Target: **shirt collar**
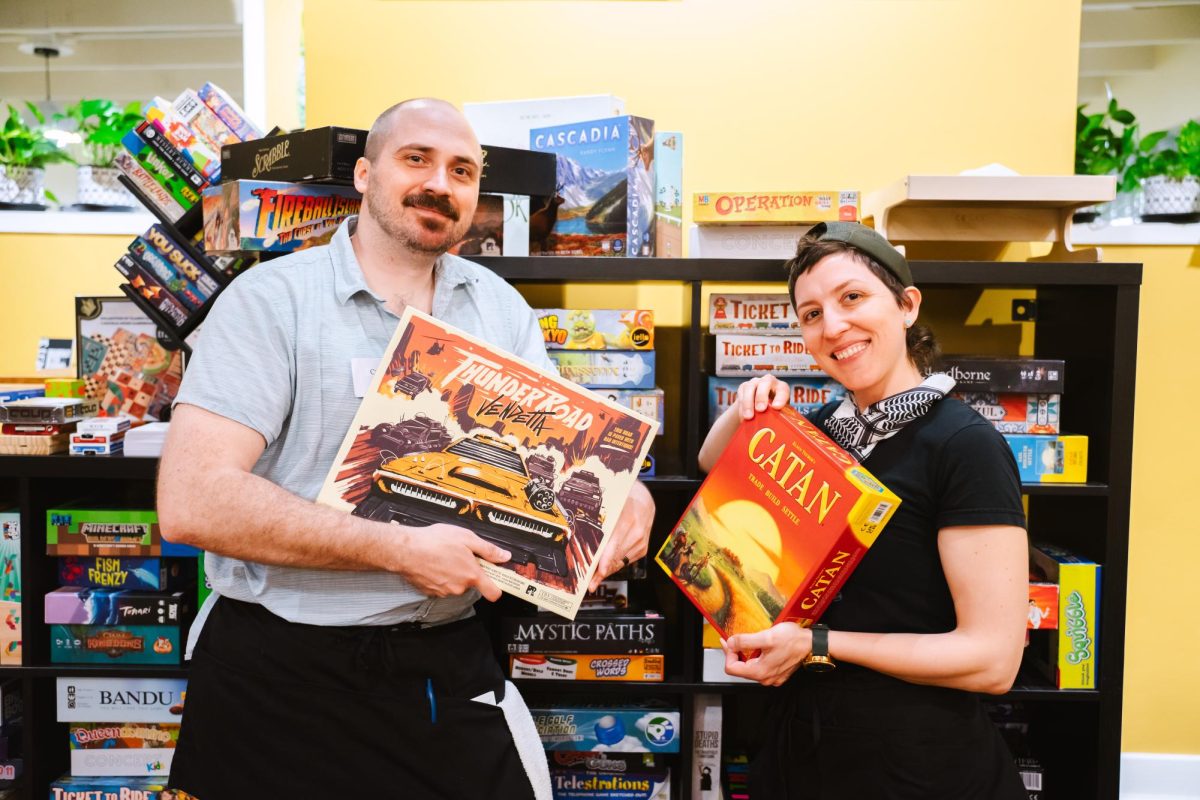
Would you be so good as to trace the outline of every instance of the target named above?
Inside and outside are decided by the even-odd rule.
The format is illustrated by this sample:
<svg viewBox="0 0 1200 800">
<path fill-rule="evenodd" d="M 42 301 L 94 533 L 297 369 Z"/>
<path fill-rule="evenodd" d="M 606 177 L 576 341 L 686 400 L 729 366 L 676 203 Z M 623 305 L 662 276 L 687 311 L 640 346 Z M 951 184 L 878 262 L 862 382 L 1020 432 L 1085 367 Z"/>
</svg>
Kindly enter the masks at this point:
<svg viewBox="0 0 1200 800">
<path fill-rule="evenodd" d="M 343 305 L 360 292 L 365 292 L 379 302 L 384 302 L 384 298 L 380 298 L 371 291 L 365 280 L 350 238 L 357 223 L 357 214 L 347 218 L 338 228 L 331 239 L 329 253 L 334 274 L 336 300 Z M 435 297 L 464 284 L 475 282 L 465 260 L 452 254 L 442 254 L 435 263 Z"/>
</svg>

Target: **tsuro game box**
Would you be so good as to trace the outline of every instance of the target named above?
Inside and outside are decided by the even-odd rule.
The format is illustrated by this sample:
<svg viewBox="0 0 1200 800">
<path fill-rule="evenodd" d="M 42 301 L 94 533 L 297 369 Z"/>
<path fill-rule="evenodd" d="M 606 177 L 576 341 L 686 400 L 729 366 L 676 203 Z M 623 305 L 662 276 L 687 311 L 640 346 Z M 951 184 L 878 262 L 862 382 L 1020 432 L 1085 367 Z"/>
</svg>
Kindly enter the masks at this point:
<svg viewBox="0 0 1200 800">
<path fill-rule="evenodd" d="M 174 543 L 162 538 L 156 511 L 147 509 L 74 508 L 53 508 L 46 511 L 46 554 L 53 556 L 196 556 L 200 552 L 192 546 Z"/>
<path fill-rule="evenodd" d="M 748 377 L 770 373 L 782 378 L 789 377 L 827 374 L 820 368 L 801 336 L 768 336 L 752 334 L 720 334 L 715 336 L 714 359 L 714 373 L 719 376 L 741 376 Z"/>
<path fill-rule="evenodd" d="M 208 254 L 251 251 L 291 252 L 328 243 L 336 229 L 347 217 L 358 213 L 362 196 L 352 187 L 330 184 L 301 184 L 273 181 L 234 180 L 206 188 L 203 193 L 204 249 Z"/>
<path fill-rule="evenodd" d="M 626 351 L 591 351 L 547 350 L 548 354 L 565 380 L 584 386 L 602 389 L 653 389 L 655 382 L 656 352 L 652 350 Z"/>
<path fill-rule="evenodd" d="M 760 631 L 786 620 L 806 626 L 817 621 L 899 506 L 901 500 L 808 420 L 789 407 L 762 412 L 740 424 L 722 455 L 656 556 L 656 561 L 725 639 L 734 634 Z"/>
<path fill-rule="evenodd" d="M 402 317 L 319 494 L 318 502 L 370 519 L 418 526 L 440 523 L 458 524 L 512 552 L 513 560 L 502 566 L 482 561 L 484 570 L 503 590 L 563 616 L 573 619 L 596 565 L 598 553 L 613 528 L 655 435 L 657 423 L 410 308 Z"/>
<path fill-rule="evenodd" d="M 654 121 L 630 115 L 530 129 L 530 150 L 555 154 L 558 160 L 554 202 L 530 217 L 530 255 L 573 255 L 647 257 L 656 255 L 654 219 L 655 195 L 654 148 Z"/>
<path fill-rule="evenodd" d="M 709 299 L 709 329 L 711 333 L 749 333 L 788 336 L 800 336 L 800 325 L 790 298 L 787 294 L 733 294 L 713 293 Z"/>
<path fill-rule="evenodd" d="M 187 685 L 185 679 L 157 678 L 64 677 L 56 679 L 57 717 L 58 722 L 91 722 L 112 724 L 115 719 L 125 723 L 179 723 L 183 712 Z"/>
<path fill-rule="evenodd" d="M 956 380 L 955 392 L 1025 393 L 1030 394 L 1060 394 L 1064 393 L 1065 371 L 1065 362 L 1061 360 L 1014 357 L 981 357 L 946 355 L 941 358 L 942 370 Z"/>
<path fill-rule="evenodd" d="M 666 619 L 660 615 L 648 612 L 642 614 L 589 612 L 569 621 L 542 615 L 522 617 L 506 617 L 501 620 L 500 640 L 505 652 L 512 654 L 661 654 L 665 652 Z"/>
<path fill-rule="evenodd" d="M 654 312 L 647 309 L 534 309 L 543 333 L 547 350 L 649 350 L 654 348 Z"/>
<path fill-rule="evenodd" d="M 846 392 L 843 386 L 832 378 L 824 377 L 793 377 L 785 380 L 791 390 L 789 405 L 800 413 L 807 413 L 815 410 L 827 403 L 844 398 Z M 748 378 L 733 378 L 710 376 L 708 380 L 708 395 L 709 425 L 715 423 L 716 419 L 730 407 L 736 399 L 738 387 Z"/>
<path fill-rule="evenodd" d="M 1060 430 L 1061 395 L 1055 394 L 1033 394 L 969 391 L 971 392 L 955 392 L 951 394 L 968 405 L 991 423 L 1000 432 L 1006 434 L 1058 434 Z"/>
<path fill-rule="evenodd" d="M 45 622 L 52 624 L 77 625 L 116 625 L 129 624 L 152 625 L 178 625 L 190 614 L 192 593 L 179 591 L 169 594 L 127 590 L 61 587 L 45 595 Z"/>
<path fill-rule="evenodd" d="M 724 193 L 698 192 L 693 194 L 693 221 L 698 225 L 784 225 L 838 221 L 856 222 L 859 218 L 860 196 L 859 191 L 799 191 L 795 192 L 728 192 Z"/>
</svg>

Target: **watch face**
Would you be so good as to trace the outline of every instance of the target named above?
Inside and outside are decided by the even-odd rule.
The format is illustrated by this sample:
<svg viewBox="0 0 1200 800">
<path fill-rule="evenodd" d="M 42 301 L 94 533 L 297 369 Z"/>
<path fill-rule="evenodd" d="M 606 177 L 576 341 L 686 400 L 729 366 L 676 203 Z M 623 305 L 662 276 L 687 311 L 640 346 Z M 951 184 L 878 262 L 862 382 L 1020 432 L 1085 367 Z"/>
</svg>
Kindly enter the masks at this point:
<svg viewBox="0 0 1200 800">
<path fill-rule="evenodd" d="M 810 658 L 804 662 L 805 671 L 816 672 L 828 672 L 832 671 L 836 668 L 836 664 L 827 657 L 821 656 L 810 656 Z"/>
</svg>

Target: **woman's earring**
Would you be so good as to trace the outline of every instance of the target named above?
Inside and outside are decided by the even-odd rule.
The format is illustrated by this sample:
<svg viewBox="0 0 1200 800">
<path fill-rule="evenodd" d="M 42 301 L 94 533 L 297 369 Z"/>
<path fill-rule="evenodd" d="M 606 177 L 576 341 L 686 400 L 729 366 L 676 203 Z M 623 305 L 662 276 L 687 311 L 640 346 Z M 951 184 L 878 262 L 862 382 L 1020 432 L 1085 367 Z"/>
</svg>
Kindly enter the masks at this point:
<svg viewBox="0 0 1200 800">
<path fill-rule="evenodd" d="M 909 319 L 905 319 L 907 320 L 904 320 L 904 327 L 907 328 L 911 327 L 913 321 Z"/>
</svg>

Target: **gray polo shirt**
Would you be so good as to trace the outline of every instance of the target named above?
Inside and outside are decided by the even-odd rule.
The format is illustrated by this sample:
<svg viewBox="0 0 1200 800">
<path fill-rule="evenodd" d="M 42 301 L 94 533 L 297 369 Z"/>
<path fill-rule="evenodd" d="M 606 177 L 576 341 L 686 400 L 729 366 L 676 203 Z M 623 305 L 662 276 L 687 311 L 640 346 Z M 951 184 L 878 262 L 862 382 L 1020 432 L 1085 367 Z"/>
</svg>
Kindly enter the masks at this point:
<svg viewBox="0 0 1200 800">
<path fill-rule="evenodd" d="M 219 296 L 205 321 L 175 402 L 196 405 L 252 428 L 268 443 L 253 472 L 310 501 L 316 497 L 360 403 L 353 389 L 351 361 L 359 357 L 379 361 L 396 328 L 398 317 L 368 288 L 349 239 L 357 219 L 352 217 L 337 230 L 329 246 L 306 250 L 259 265 L 239 277 Z M 405 621 L 444 622 L 467 615 L 478 593 L 442 599 L 429 599 L 398 575 L 382 572 L 331 571 L 260 564 L 208 553 L 205 568 L 217 594 L 259 604 L 293 622 L 323 625 L 392 624 Z M 448 253 L 436 262 L 433 316 L 540 366 L 551 369 L 535 314 L 518 292 L 491 271 Z M 238 527 L 239 519 L 217 519 L 214 524 Z"/>
</svg>

